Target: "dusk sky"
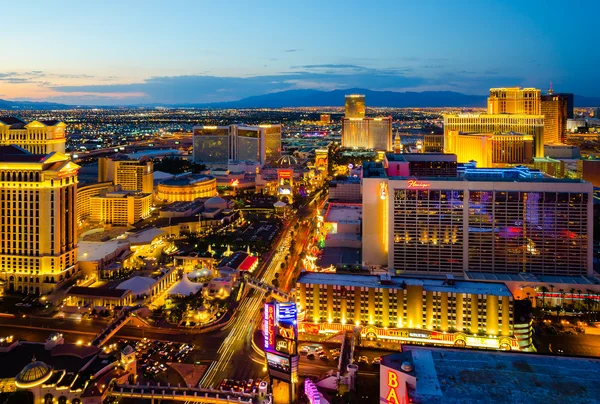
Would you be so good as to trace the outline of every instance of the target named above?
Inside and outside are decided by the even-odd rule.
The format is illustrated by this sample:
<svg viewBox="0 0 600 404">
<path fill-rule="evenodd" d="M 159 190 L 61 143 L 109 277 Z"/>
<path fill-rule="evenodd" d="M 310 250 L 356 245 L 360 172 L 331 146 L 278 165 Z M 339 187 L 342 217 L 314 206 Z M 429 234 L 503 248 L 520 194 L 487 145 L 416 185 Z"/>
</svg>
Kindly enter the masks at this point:
<svg viewBox="0 0 600 404">
<path fill-rule="evenodd" d="M 237 100 L 248 96 L 292 89 L 331 89 L 360 88 L 398 91 L 449 90 L 472 94 L 486 94 L 490 87 L 522 86 L 546 89 L 552 80 L 555 90 L 590 96 L 599 95 L 600 37 L 594 20 L 600 10 L 600 2 L 459 0 L 451 1 L 336 1 L 249 1 L 245 0 L 199 1 L 28 1 L 3 1 L 0 14 L 5 17 L 0 24 L 0 98 L 12 100 L 38 100 L 77 104 L 189 103 Z"/>
</svg>

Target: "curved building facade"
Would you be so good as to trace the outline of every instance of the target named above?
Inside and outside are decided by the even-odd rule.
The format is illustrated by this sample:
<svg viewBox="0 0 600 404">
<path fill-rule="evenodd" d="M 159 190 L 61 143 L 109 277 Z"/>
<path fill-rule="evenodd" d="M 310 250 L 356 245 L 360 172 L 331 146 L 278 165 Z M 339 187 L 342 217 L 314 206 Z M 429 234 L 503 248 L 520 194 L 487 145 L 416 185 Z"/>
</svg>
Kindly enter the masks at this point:
<svg viewBox="0 0 600 404">
<path fill-rule="evenodd" d="M 158 184 L 156 196 L 160 201 L 165 202 L 192 201 L 199 198 L 209 198 L 217 195 L 216 186 L 216 178 L 212 176 L 191 174 L 162 181 Z"/>
</svg>

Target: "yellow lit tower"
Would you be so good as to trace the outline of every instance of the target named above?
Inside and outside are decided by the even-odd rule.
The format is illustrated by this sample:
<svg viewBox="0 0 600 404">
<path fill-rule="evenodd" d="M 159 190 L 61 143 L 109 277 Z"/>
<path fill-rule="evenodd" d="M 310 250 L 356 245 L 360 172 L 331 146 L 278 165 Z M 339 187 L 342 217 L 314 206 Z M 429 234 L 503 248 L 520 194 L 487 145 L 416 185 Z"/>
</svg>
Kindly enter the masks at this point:
<svg viewBox="0 0 600 404">
<path fill-rule="evenodd" d="M 541 93 L 540 89 L 530 88 L 509 87 L 511 88 L 494 88 L 490 89 L 490 95 L 488 99 L 488 114 L 513 114 L 540 115 L 541 111 Z"/>
<path fill-rule="evenodd" d="M 14 146 L 0 146 L 0 229 L 2 236 L 0 240 L 0 280 L 4 281 L 6 290 L 34 294 L 47 294 L 59 287 L 66 280 L 77 273 L 76 197 L 78 165 L 71 162 L 67 156 L 59 152 L 54 152 L 47 154 L 33 154 L 20 147 Z"/>
<path fill-rule="evenodd" d="M 65 124 L 56 120 L 43 120 L 26 123 L 20 119 L 15 117 L 0 117 L 0 146 L 17 145 L 30 152 L 40 154 L 47 154 L 54 151 L 64 153 L 65 151 Z"/>
</svg>

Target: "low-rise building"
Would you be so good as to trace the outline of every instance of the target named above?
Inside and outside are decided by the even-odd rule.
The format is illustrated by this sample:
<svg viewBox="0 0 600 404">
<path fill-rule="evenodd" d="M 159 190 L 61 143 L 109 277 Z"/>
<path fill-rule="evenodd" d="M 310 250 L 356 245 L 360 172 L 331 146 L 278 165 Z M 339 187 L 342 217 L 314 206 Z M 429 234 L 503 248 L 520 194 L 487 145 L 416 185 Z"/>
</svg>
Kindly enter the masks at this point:
<svg viewBox="0 0 600 404">
<path fill-rule="evenodd" d="M 384 356 L 381 361 L 380 370 L 380 395 L 382 402 L 399 404 L 440 403 L 538 402 L 542 403 L 567 402 L 596 402 L 600 394 L 600 385 L 594 381 L 600 376 L 600 361 L 583 358 L 529 354 L 514 352 L 509 353 L 478 350 L 464 350 L 415 346 L 403 346 L 403 352 Z"/>
<path fill-rule="evenodd" d="M 308 333 L 335 333 L 360 327 L 361 336 L 371 340 L 425 343 L 453 346 L 504 349 L 529 349 L 531 344 L 529 322 L 515 325 L 513 315 L 513 296 L 504 284 L 454 280 L 450 275 L 447 279 L 345 274 L 304 272 L 300 275 L 297 282 L 297 302 L 299 313 L 299 330 Z"/>
<path fill-rule="evenodd" d="M 94 196 L 90 198 L 90 203 L 91 209 L 90 220 L 94 222 L 124 226 L 136 223 L 150 216 L 150 210 L 152 202 L 152 195 L 148 194 L 128 191 L 116 191 L 106 193 L 103 195 Z"/>
</svg>

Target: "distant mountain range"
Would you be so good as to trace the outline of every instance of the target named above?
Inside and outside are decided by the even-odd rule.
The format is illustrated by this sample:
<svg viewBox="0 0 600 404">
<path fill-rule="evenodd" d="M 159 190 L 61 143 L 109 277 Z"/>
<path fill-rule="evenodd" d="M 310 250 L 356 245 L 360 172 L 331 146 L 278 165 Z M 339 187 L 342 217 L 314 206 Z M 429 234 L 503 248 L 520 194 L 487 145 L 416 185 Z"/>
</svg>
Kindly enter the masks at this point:
<svg viewBox="0 0 600 404">
<path fill-rule="evenodd" d="M 241 100 L 215 103 L 200 103 L 169 105 L 159 104 L 131 105 L 136 106 L 193 107 L 198 108 L 272 108 L 297 107 L 344 106 L 344 96 L 348 94 L 365 94 L 367 107 L 390 107 L 394 108 L 415 107 L 478 107 L 482 108 L 486 106 L 487 95 L 469 95 L 456 92 L 443 91 L 406 92 L 376 91 L 354 88 L 352 89 L 327 91 L 313 90 L 291 90 L 248 97 Z M 21 109 L 37 109 L 44 110 L 73 108 L 73 106 L 63 104 L 44 102 L 16 101 L 6 101 L 0 99 L 0 109 L 16 110 Z M 588 97 L 575 95 L 574 102 L 576 107 L 587 107 L 600 106 L 600 97 Z"/>
<path fill-rule="evenodd" d="M 72 106 L 63 104 L 46 102 L 19 101 L 9 101 L 0 99 L 0 110 L 42 110 L 65 109 L 69 109 L 74 107 Z"/>
</svg>

